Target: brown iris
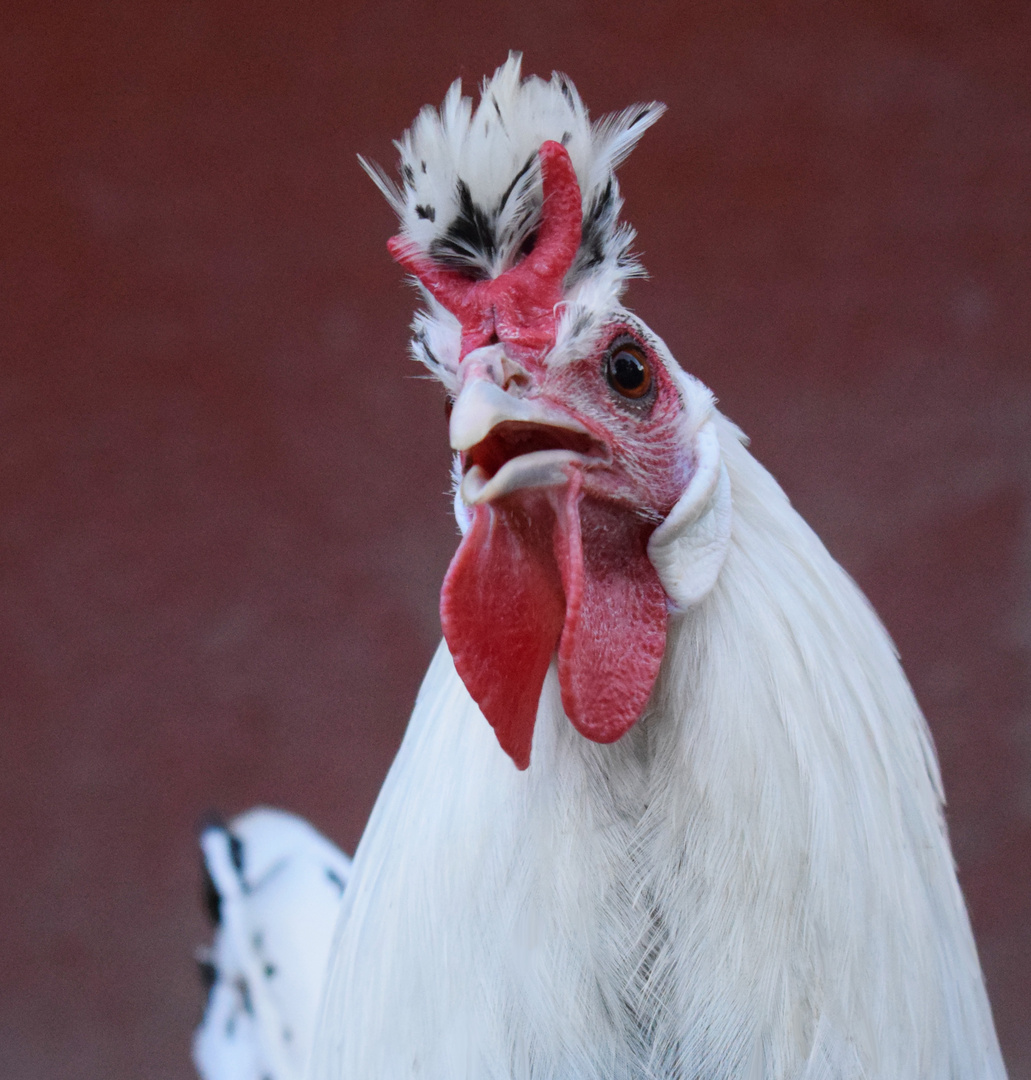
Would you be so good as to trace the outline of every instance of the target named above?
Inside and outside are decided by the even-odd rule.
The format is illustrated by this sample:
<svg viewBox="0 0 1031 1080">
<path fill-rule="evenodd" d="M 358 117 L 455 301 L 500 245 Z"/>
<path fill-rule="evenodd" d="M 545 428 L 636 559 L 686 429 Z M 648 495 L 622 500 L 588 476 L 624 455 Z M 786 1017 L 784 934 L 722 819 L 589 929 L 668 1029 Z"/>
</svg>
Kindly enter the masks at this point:
<svg viewBox="0 0 1031 1080">
<path fill-rule="evenodd" d="M 637 345 L 627 343 L 621 345 L 610 353 L 606 365 L 606 376 L 611 387 L 623 397 L 635 400 L 645 397 L 652 388 L 652 374 L 650 365 L 643 350 Z"/>
</svg>

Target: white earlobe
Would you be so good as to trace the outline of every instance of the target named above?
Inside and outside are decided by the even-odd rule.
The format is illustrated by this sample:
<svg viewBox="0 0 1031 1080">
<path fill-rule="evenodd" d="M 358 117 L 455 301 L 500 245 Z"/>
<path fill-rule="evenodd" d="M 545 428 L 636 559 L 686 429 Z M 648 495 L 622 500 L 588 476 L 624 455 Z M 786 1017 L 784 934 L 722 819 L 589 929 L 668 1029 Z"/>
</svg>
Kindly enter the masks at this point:
<svg viewBox="0 0 1031 1080">
<path fill-rule="evenodd" d="M 713 587 L 725 560 L 731 532 L 732 509 L 729 478 L 723 462 L 715 426 L 710 420 L 701 426 L 696 436 L 697 467 L 686 489 L 667 517 L 654 531 L 648 545 L 648 555 L 668 596 L 679 610 L 684 610 L 700 602 Z"/>
</svg>

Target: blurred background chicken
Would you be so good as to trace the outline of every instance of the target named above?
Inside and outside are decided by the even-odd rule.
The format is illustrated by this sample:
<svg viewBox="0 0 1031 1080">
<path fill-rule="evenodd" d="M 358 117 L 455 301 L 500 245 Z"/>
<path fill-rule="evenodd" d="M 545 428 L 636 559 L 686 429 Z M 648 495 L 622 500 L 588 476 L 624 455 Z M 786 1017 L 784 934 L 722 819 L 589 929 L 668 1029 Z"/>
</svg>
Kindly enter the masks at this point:
<svg viewBox="0 0 1031 1080">
<path fill-rule="evenodd" d="M 439 590 L 457 542 L 444 482 L 449 456 L 438 385 L 415 378 L 405 346 L 413 299 L 382 245 L 396 219 L 354 161 L 356 151 L 391 166 L 389 140 L 461 73 L 469 91 L 517 45 L 529 71 L 567 70 L 596 116 L 656 98 L 670 110 L 620 169 L 620 182 L 652 282 L 630 284 L 628 303 L 718 397 L 807 520 L 872 600 L 898 646 L 940 752 L 950 832 L 1011 1077 L 1031 1078 L 1031 818 L 1028 813 L 1029 574 L 1031 241 L 1027 6 L 753 4 L 642 8 L 525 3 L 480 9 L 449 3 L 246 5 L 230 0 L 128 6 L 109 2 L 83 7 L 12 6 L 4 20 L 0 388 L 4 425 L 0 494 L 4 871 L 0 895 L 5 944 L 0 994 L 0 1075 L 12 1078 L 193 1078 L 189 1048 L 201 1011 L 192 952 L 206 934 L 196 898 L 196 827 L 212 806 L 230 816 L 260 802 L 290 807 L 354 852 L 439 637 Z"/>
<path fill-rule="evenodd" d="M 461 543 L 444 581 L 440 611 L 445 638 L 423 684 L 409 730 L 359 845 L 329 963 L 310 1075 L 448 1078 L 608 1076 L 622 1078 L 1000 1078 L 1005 1073 L 945 829 L 938 764 L 922 717 L 879 620 L 715 405 L 710 391 L 678 366 L 662 341 L 620 302 L 628 277 L 638 273 L 613 171 L 663 109 L 638 105 L 592 124 L 568 79 L 522 78 L 516 54 L 485 84 L 476 110 L 455 82 L 439 112 L 426 108 L 399 144 L 401 187 L 369 168 L 402 221 L 390 251 L 419 280 L 428 307 L 415 318 L 413 352 L 446 387 Z M 287 976 L 275 963 L 270 977 L 244 980 L 246 1014 L 261 1017 L 253 998 Z M 224 843 L 206 852 L 209 868 L 234 862 Z M 242 937 L 265 950 L 273 933 L 268 924 Z M 271 1011 L 273 1033 L 296 1029 Z M 203 1030 L 217 1042 L 220 1013 Z"/>
<path fill-rule="evenodd" d="M 227 824 L 210 824 L 202 834 L 206 906 L 215 932 L 212 947 L 201 950 L 198 960 L 208 995 L 204 1021 L 194 1040 L 194 1061 L 203 1080 L 291 1080 L 302 1077 L 311 1052 L 318 1005 L 332 936 L 350 871 L 350 860 L 302 819 L 281 811 L 258 807 Z"/>
</svg>

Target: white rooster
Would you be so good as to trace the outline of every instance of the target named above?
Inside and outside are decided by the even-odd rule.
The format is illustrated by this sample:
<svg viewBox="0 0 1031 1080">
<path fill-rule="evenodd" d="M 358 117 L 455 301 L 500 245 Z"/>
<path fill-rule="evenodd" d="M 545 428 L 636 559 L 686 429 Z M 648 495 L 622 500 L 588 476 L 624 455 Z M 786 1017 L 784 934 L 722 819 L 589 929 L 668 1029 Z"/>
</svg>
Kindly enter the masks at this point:
<svg viewBox="0 0 1031 1080">
<path fill-rule="evenodd" d="M 390 251 L 420 281 L 427 309 L 416 317 L 413 350 L 447 388 L 461 543 L 443 584 L 443 642 L 425 679 L 406 735 L 357 851 L 330 956 L 308 1076 L 322 1080 L 994 1080 L 1005 1074 L 943 820 L 941 783 L 929 733 L 885 631 L 854 583 L 837 565 L 699 382 L 682 371 L 657 335 L 619 303 L 626 280 L 637 272 L 613 171 L 663 109 L 652 103 L 593 123 L 566 78 L 522 79 L 516 54 L 486 82 L 476 110 L 455 83 L 439 112 L 427 106 L 400 143 L 402 186 L 371 170 L 402 221 Z"/>
</svg>

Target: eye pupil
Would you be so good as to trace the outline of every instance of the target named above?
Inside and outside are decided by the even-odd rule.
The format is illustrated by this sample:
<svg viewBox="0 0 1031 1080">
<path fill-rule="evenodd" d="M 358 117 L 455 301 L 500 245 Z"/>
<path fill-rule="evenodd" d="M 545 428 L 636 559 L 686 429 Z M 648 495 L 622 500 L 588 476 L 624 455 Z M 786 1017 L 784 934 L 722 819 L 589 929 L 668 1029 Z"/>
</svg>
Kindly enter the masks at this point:
<svg viewBox="0 0 1031 1080">
<path fill-rule="evenodd" d="M 632 346 L 623 346 L 612 354 L 608 362 L 608 379 L 612 387 L 622 396 L 633 399 L 643 398 L 651 388 L 652 380 L 651 370 L 646 358 L 640 350 Z"/>
<path fill-rule="evenodd" d="M 636 357 L 626 351 L 621 351 L 613 358 L 613 375 L 616 382 L 621 388 L 631 391 L 638 389 L 645 380 L 646 372 L 643 363 Z"/>
</svg>

